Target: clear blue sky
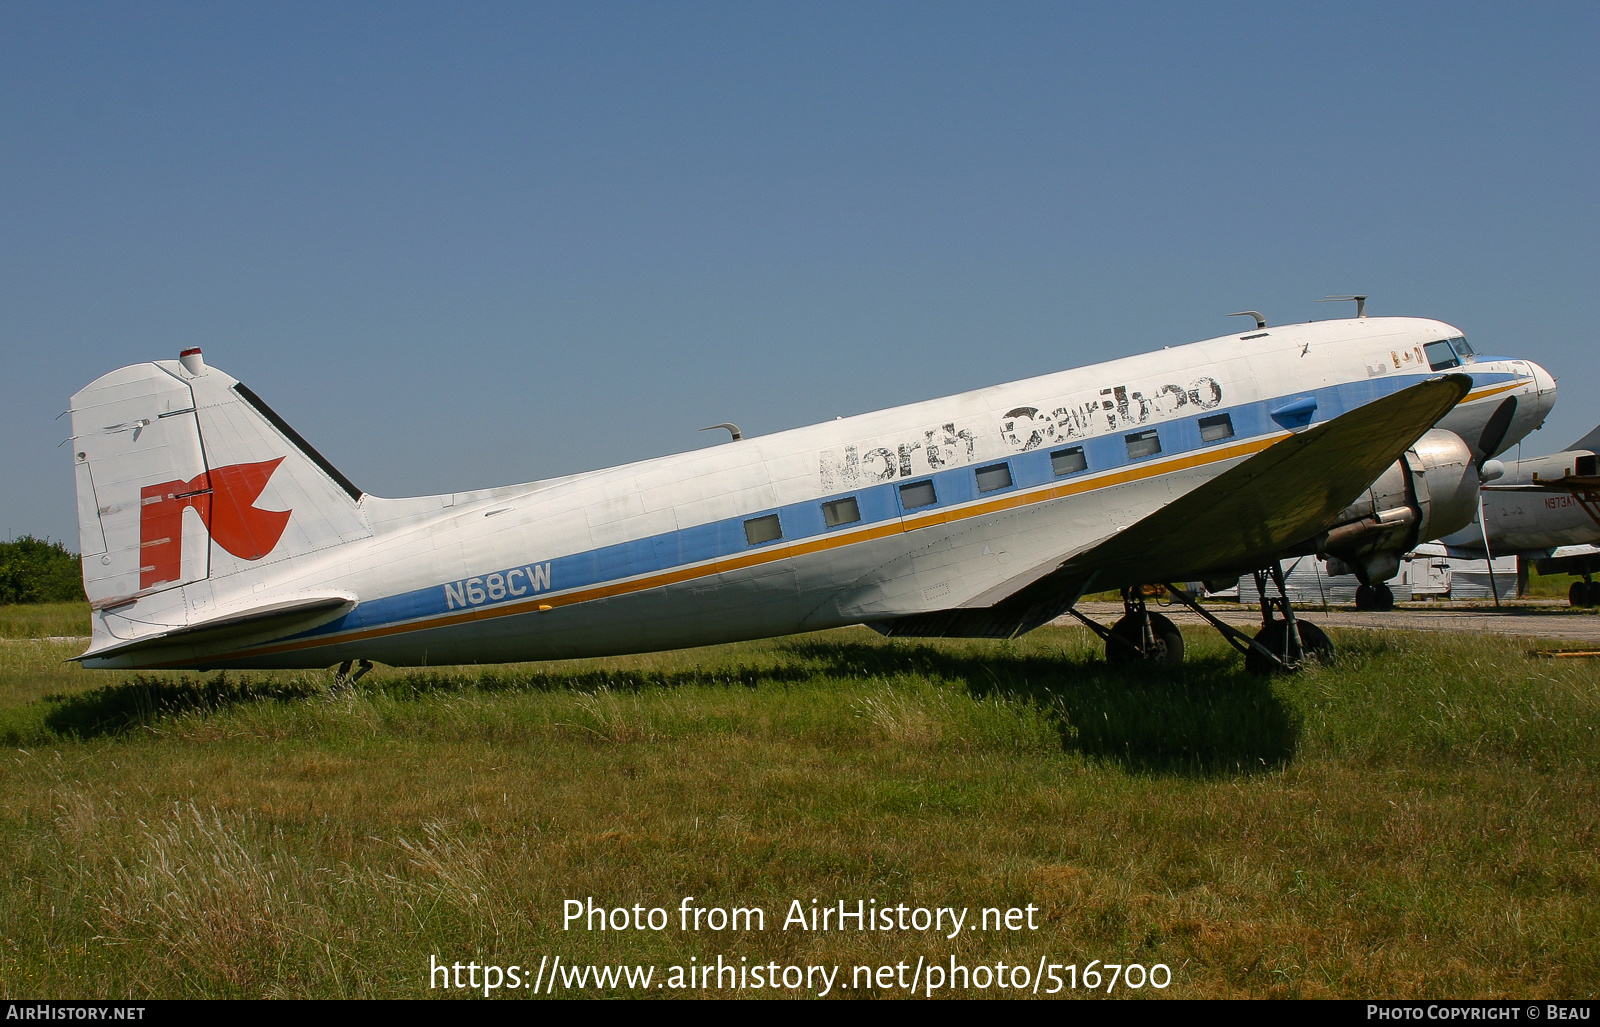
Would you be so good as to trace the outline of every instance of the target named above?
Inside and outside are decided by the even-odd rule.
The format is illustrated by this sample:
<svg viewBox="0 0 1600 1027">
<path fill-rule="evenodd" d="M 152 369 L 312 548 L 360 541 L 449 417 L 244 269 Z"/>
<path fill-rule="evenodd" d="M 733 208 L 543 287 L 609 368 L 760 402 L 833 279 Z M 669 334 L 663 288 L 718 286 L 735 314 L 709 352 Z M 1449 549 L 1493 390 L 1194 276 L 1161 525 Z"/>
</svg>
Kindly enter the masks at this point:
<svg viewBox="0 0 1600 1027">
<path fill-rule="evenodd" d="M 712 444 L 696 427 L 732 419 L 751 435 L 1221 334 L 1238 328 L 1227 311 L 1259 308 L 1276 324 L 1345 312 L 1311 302 L 1328 293 L 1369 292 L 1371 313 L 1436 316 L 1462 327 L 1480 351 L 1533 357 L 1561 377 L 1560 403 L 1527 452 L 1558 450 L 1599 422 L 1596 322 L 1600 272 L 1600 4 L 1586 3 L 629 4 L 9 3 L 0 12 L 0 537 L 32 532 L 77 543 L 66 420 L 53 421 L 72 392 L 109 369 L 202 345 L 210 362 L 247 382 L 365 490 L 381 495 L 420 494 L 523 481 Z"/>
</svg>

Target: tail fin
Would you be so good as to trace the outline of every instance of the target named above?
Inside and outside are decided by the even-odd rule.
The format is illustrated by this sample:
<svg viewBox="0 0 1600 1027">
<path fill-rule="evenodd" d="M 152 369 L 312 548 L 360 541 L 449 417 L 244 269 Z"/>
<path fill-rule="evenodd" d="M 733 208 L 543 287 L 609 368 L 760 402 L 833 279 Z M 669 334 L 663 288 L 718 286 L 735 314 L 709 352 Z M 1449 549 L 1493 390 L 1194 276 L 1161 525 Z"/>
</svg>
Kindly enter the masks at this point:
<svg viewBox="0 0 1600 1027">
<path fill-rule="evenodd" d="M 1600 452 L 1600 425 L 1596 427 L 1576 442 L 1566 448 L 1570 451 L 1577 450 L 1593 452 Z"/>
<path fill-rule="evenodd" d="M 131 365 L 103 376 L 74 395 L 71 401 L 81 549 L 86 590 L 93 607 L 101 609 L 201 579 L 216 579 L 372 535 L 359 490 L 240 382 L 205 365 L 198 350 L 189 350 L 178 360 Z"/>
</svg>

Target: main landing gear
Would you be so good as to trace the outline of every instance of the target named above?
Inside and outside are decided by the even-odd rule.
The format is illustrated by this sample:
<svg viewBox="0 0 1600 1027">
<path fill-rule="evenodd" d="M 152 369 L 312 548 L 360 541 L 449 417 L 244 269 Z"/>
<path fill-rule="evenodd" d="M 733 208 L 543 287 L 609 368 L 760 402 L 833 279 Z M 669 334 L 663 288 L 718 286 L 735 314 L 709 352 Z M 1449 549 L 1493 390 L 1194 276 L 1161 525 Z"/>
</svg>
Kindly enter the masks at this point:
<svg viewBox="0 0 1600 1027">
<path fill-rule="evenodd" d="M 1159 665 L 1176 665 L 1182 662 L 1183 642 L 1181 633 L 1169 619 L 1148 609 L 1142 585 L 1122 589 L 1124 615 L 1109 629 L 1080 612 L 1073 606 L 1066 611 L 1099 635 L 1105 643 L 1107 661 L 1115 666 L 1127 666 L 1147 662 Z"/>
<path fill-rule="evenodd" d="M 1356 590 L 1355 603 L 1357 610 L 1388 611 L 1394 609 L 1395 601 L 1391 588 L 1385 582 L 1373 586 L 1359 585 Z"/>
<path fill-rule="evenodd" d="M 1163 665 L 1178 665 L 1183 659 L 1183 640 L 1180 630 L 1165 616 L 1149 611 L 1142 587 L 1123 588 L 1124 614 L 1106 634 L 1107 660 L 1114 665 L 1121 666 L 1145 662 Z"/>
<path fill-rule="evenodd" d="M 1281 565 L 1275 563 L 1255 573 L 1257 593 L 1261 598 L 1262 625 L 1253 638 L 1219 619 L 1182 588 L 1169 583 L 1165 586 L 1171 595 L 1217 629 L 1230 644 L 1244 655 L 1246 668 L 1253 673 L 1266 674 L 1281 671 L 1295 672 L 1311 661 L 1327 662 L 1333 655 L 1333 644 L 1319 627 L 1296 616 L 1286 593 Z M 1071 607 L 1067 611 L 1105 640 L 1107 661 L 1116 667 L 1137 664 L 1175 665 L 1181 662 L 1184 647 L 1181 634 L 1168 617 L 1149 611 L 1141 586 L 1123 589 L 1124 616 L 1108 629 Z M 1273 585 L 1277 596 L 1268 596 L 1268 581 Z"/>
<path fill-rule="evenodd" d="M 352 689 L 357 681 L 373 669 L 373 665 L 371 661 L 364 659 L 357 661 L 347 660 L 342 663 L 335 674 L 333 683 L 330 691 L 336 694 L 340 692 Z"/>
<path fill-rule="evenodd" d="M 1593 582 L 1590 575 L 1585 574 L 1583 581 L 1573 582 L 1569 589 L 1569 605 L 1576 607 L 1588 607 L 1600 605 L 1600 584 Z"/>
<path fill-rule="evenodd" d="M 1276 563 L 1254 573 L 1257 592 L 1261 599 L 1263 625 L 1245 649 L 1233 636 L 1228 640 L 1244 652 L 1247 669 L 1254 673 L 1267 674 L 1282 670 L 1297 671 L 1309 661 L 1328 662 L 1333 654 L 1333 645 L 1321 628 L 1297 617 L 1287 596 L 1281 565 Z M 1270 579 L 1277 593 L 1276 597 L 1268 597 L 1266 584 Z M 1393 598 L 1387 586 L 1381 586 L 1392 608 Z"/>
</svg>

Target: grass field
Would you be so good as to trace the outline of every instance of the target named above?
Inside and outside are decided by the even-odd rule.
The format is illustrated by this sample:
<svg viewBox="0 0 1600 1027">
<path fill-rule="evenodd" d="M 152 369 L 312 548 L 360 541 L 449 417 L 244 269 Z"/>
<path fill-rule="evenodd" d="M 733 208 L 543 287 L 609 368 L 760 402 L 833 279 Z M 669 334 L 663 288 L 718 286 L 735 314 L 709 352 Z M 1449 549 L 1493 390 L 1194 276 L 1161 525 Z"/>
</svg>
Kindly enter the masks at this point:
<svg viewBox="0 0 1600 1027">
<path fill-rule="evenodd" d="M 1535 573 L 1530 574 L 1526 592 L 1529 597 L 1556 598 L 1565 599 L 1573 582 L 1582 580 L 1580 576 L 1564 574 L 1541 575 Z"/>
<path fill-rule="evenodd" d="M 65 603 L 0 605 L 0 638 L 19 639 L 79 636 L 88 636 L 90 632 L 90 613 L 87 601 Z"/>
<path fill-rule="evenodd" d="M 1114 988 L 1122 996 L 1592 996 L 1600 986 L 1600 682 L 1586 661 L 1528 660 L 1525 640 L 1344 632 L 1336 665 L 1273 681 L 1251 678 L 1212 634 L 1188 634 L 1189 663 L 1175 675 L 1113 673 L 1085 630 L 1049 628 L 1012 643 L 888 642 L 861 628 L 672 654 L 487 669 L 378 670 L 349 694 L 329 696 L 327 674 L 127 675 L 86 672 L 63 662 L 79 644 L 0 642 L 0 939 L 0 992 L 9 997 L 435 996 L 462 992 L 430 987 L 429 960 L 500 965 L 654 964 L 660 983 L 672 965 L 838 965 L 846 997 L 853 969 L 929 960 L 966 965 L 1166 964 L 1173 976 L 1166 990 Z M 969 909 L 962 933 L 782 930 L 790 904 L 854 902 Z M 671 917 L 667 930 L 563 930 L 563 900 L 593 898 L 605 907 L 662 907 Z M 766 930 L 678 930 L 683 897 L 702 907 L 762 907 Z M 982 910 L 1032 907 L 1037 929 L 970 930 Z M 674 989 L 656 995 L 774 995 L 769 989 Z M 945 994 L 1014 995 L 975 987 Z"/>
</svg>

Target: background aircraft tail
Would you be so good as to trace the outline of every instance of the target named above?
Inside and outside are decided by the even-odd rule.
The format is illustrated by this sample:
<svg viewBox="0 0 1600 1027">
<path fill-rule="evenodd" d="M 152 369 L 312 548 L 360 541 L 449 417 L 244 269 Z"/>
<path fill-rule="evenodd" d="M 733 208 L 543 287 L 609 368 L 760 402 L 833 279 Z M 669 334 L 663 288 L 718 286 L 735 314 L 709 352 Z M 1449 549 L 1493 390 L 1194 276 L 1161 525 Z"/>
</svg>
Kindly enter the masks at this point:
<svg viewBox="0 0 1600 1027">
<path fill-rule="evenodd" d="M 1593 452 L 1600 452 L 1600 425 L 1598 425 L 1582 438 L 1566 448 L 1570 452 L 1575 450 Z"/>
<path fill-rule="evenodd" d="M 92 605 L 99 610 L 202 579 L 219 579 L 372 535 L 360 491 L 245 386 L 205 364 L 197 350 L 186 350 L 179 360 L 135 364 L 109 373 L 77 392 L 70 402 L 84 584 Z"/>
</svg>

